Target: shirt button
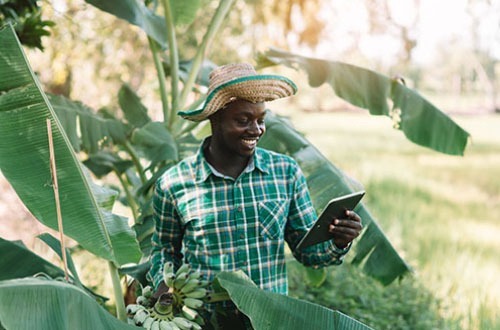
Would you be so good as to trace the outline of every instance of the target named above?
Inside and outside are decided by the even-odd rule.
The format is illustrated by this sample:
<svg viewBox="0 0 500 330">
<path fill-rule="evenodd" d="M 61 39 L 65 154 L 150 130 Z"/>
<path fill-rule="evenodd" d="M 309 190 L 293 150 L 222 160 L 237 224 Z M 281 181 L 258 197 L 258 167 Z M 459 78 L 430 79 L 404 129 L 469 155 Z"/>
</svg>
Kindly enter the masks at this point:
<svg viewBox="0 0 500 330">
<path fill-rule="evenodd" d="M 245 235 L 244 234 L 240 234 L 239 237 L 240 239 L 244 239 L 245 237 Z"/>
<path fill-rule="evenodd" d="M 240 212 L 242 211 L 242 207 L 240 206 L 238 206 L 237 211 Z"/>
<path fill-rule="evenodd" d="M 245 265 L 248 265 L 248 263 L 249 262 L 245 261 L 244 260 L 243 265 L 247 266 Z"/>
</svg>

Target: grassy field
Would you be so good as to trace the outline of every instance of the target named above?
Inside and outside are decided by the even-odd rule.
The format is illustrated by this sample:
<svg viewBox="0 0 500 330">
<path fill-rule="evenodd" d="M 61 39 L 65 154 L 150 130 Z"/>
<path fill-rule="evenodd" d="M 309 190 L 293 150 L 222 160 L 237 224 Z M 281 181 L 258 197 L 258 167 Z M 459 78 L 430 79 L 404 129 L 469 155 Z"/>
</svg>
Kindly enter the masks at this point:
<svg viewBox="0 0 500 330">
<path fill-rule="evenodd" d="M 416 145 L 405 138 L 402 132 L 393 130 L 389 118 L 369 116 L 366 112 L 297 113 L 291 116 L 295 126 L 335 164 L 364 185 L 367 192 L 364 201 L 398 251 L 415 270 L 415 275 L 424 286 L 443 302 L 448 319 L 460 319 L 462 329 L 500 329 L 500 260 L 500 115 L 458 116 L 452 118 L 471 134 L 472 139 L 464 157 L 444 155 Z"/>
</svg>

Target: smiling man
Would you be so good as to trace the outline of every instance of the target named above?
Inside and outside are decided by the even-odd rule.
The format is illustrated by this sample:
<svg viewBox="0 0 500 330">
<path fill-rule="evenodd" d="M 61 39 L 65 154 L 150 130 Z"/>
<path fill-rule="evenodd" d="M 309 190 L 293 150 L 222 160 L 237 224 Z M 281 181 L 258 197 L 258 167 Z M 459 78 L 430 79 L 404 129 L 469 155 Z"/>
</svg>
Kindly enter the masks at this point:
<svg viewBox="0 0 500 330">
<path fill-rule="evenodd" d="M 294 248 L 317 218 L 309 193 L 304 175 L 295 161 L 290 157 L 257 147 L 257 143 L 265 132 L 265 102 L 293 95 L 296 91 L 295 83 L 284 77 L 275 75 L 258 75 L 250 64 L 231 64 L 215 69 L 210 76 L 210 84 L 206 103 L 202 109 L 179 113 L 184 118 L 195 121 L 210 120 L 212 135 L 204 140 L 196 155 L 185 159 L 162 175 L 157 182 L 153 201 L 155 228 L 152 240 L 151 268 L 149 275 L 156 289 L 156 296 L 165 291 L 162 267 L 168 261 L 172 261 L 177 268 L 182 263 L 188 263 L 211 281 L 219 271 L 242 270 L 262 289 L 287 295 L 288 290 L 285 257 L 285 242 L 288 244 L 295 258 L 306 266 L 321 267 L 340 264 L 351 243 L 360 233 L 362 229 L 360 217 L 352 211 L 347 211 L 344 219 L 332 219 L 330 230 L 334 236 L 333 240 L 300 250 Z M 235 310 L 232 318 L 241 318 Z"/>
</svg>

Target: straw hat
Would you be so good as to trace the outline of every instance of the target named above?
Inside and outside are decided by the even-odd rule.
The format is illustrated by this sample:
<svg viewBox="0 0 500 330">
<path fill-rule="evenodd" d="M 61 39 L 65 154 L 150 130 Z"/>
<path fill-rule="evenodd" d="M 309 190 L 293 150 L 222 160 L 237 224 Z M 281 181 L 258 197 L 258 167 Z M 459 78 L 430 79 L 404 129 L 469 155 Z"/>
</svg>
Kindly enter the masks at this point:
<svg viewBox="0 0 500 330">
<path fill-rule="evenodd" d="M 285 77 L 277 75 L 258 74 L 252 65 L 245 63 L 237 63 L 221 66 L 215 69 L 210 73 L 208 94 L 203 108 L 196 110 L 180 111 L 179 115 L 186 119 L 193 121 L 201 121 L 206 119 L 211 115 L 231 102 L 237 99 L 241 99 L 256 103 L 257 102 L 266 102 L 294 95 L 297 90 L 296 85 L 289 79 Z"/>
</svg>

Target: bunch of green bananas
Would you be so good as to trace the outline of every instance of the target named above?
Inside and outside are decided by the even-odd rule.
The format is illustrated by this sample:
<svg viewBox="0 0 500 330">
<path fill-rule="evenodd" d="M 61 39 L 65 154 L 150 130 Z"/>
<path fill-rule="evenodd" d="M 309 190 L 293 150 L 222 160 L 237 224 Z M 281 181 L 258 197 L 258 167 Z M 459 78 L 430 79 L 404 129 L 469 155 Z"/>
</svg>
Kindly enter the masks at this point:
<svg viewBox="0 0 500 330">
<path fill-rule="evenodd" d="M 149 286 L 144 287 L 140 296 L 137 297 L 136 304 L 127 305 L 127 312 L 129 323 L 149 329 L 156 330 L 181 330 L 190 329 L 199 330 L 204 323 L 204 319 L 200 316 L 200 311 L 204 310 L 204 299 L 208 293 L 207 289 L 209 282 L 203 280 L 201 274 L 192 270 L 189 264 L 183 264 L 175 273 L 173 263 L 167 262 L 164 266 L 164 281 L 169 290 L 161 295 L 156 302 L 152 301 L 153 289 Z"/>
</svg>

